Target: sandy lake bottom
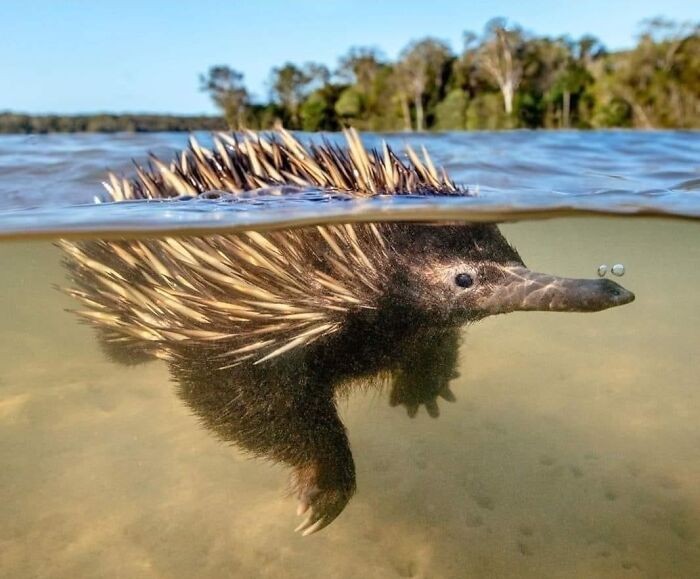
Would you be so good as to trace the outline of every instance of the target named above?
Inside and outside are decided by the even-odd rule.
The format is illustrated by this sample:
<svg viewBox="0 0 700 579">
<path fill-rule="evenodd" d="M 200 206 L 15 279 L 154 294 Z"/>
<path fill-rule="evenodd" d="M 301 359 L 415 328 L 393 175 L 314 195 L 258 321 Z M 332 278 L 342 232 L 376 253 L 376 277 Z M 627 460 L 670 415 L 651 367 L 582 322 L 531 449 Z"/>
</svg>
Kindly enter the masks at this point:
<svg viewBox="0 0 700 579">
<path fill-rule="evenodd" d="M 594 314 L 518 313 L 487 319 L 465 330 L 458 377 L 451 383 L 457 402 L 441 402 L 439 419 L 430 418 L 423 409 L 411 420 L 403 409 L 390 407 L 385 392 L 355 392 L 339 403 L 357 466 L 358 492 L 342 515 L 324 531 L 304 539 L 296 534 L 295 500 L 285 495 L 288 469 L 250 458 L 207 433 L 177 396 L 163 361 L 127 368 L 106 360 L 91 330 L 65 311 L 71 301 L 51 287 L 65 280 L 58 250 L 45 242 L 1 244 L 0 369 L 0 573 L 3 577 L 204 578 L 239 577 L 605 577 L 697 578 L 700 567 L 700 292 L 700 227 L 694 222 L 644 219 L 579 218 L 505 225 L 502 229 L 530 267 L 563 275 L 595 278 L 598 264 L 622 262 L 628 270 L 618 281 L 636 293 L 634 304 Z"/>
</svg>

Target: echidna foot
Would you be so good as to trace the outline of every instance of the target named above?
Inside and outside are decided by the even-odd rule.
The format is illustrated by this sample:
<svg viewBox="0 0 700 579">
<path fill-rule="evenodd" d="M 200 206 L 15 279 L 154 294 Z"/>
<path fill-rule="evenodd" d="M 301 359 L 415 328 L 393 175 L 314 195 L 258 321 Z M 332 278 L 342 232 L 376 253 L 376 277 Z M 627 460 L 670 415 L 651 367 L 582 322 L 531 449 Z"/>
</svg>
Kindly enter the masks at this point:
<svg viewBox="0 0 700 579">
<path fill-rule="evenodd" d="M 424 383 L 415 383 L 405 380 L 397 380 L 392 390 L 390 397 L 390 404 L 393 408 L 402 404 L 406 409 L 408 416 L 412 418 L 416 416 L 421 405 L 424 405 L 429 416 L 436 419 L 440 414 L 440 410 L 437 402 L 439 397 L 448 402 L 455 402 L 456 398 L 447 383 L 440 384 Z"/>
<path fill-rule="evenodd" d="M 300 532 L 304 537 L 316 532 L 327 526 L 336 519 L 346 506 L 352 495 L 352 490 L 341 487 L 320 488 L 313 475 L 308 476 L 316 470 L 312 468 L 297 469 L 293 475 L 292 480 L 295 487 L 298 500 L 297 515 L 307 514 L 305 520 L 296 527 L 295 532 Z"/>
<path fill-rule="evenodd" d="M 298 516 L 307 513 L 307 515 L 303 522 L 296 527 L 295 532 L 300 532 L 304 537 L 322 529 L 331 523 L 342 512 L 350 498 L 351 495 L 339 489 L 331 489 L 321 490 L 316 487 L 299 496 L 299 504 L 297 510 Z"/>
</svg>

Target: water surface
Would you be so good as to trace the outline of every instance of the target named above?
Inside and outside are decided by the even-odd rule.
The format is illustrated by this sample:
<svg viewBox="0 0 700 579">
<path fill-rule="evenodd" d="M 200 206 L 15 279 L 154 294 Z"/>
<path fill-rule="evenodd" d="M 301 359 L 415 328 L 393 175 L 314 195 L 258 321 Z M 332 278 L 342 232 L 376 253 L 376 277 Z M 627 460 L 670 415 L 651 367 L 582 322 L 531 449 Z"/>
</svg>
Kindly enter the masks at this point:
<svg viewBox="0 0 700 579">
<path fill-rule="evenodd" d="M 224 444 L 198 420 L 180 396 L 163 360 L 129 367 L 109 361 L 92 330 L 68 311 L 76 303 L 53 287 L 67 284 L 60 250 L 45 240 L 0 243 L 2 305 L 0 311 L 0 573 L 9 577 L 357 577 L 695 577 L 700 566 L 700 398 L 696 354 L 700 321 L 700 230 L 693 220 L 627 218 L 585 218 L 504 224 L 502 230 L 531 268 L 574 277 L 595 277 L 599 264 L 625 263 L 626 272 L 621 281 L 638 296 L 633 304 L 593 314 L 516 313 L 492 317 L 463 329 L 457 376 L 450 382 L 456 401 L 439 400 L 440 417 L 431 418 L 423 405 L 413 419 L 402 405 L 391 407 L 387 389 L 351 388 L 339 403 L 357 467 L 358 492 L 337 520 L 311 538 L 296 535 L 295 499 L 285 494 L 289 472 L 284 466 L 251 458 L 239 448 Z M 626 204 L 660 198 L 680 205 L 689 217 L 696 208 L 698 142 L 692 133 L 523 133 L 417 136 L 457 181 L 480 185 L 481 196 L 543 194 L 548 199 L 601 199 L 601 211 L 618 189 Z M 88 202 L 99 192 L 96 181 L 107 166 L 126 170 L 129 155 L 141 159 L 148 148 L 163 154 L 185 142 L 180 135 L 70 136 L 0 138 L 4 206 L 9 212 L 36 205 L 65 224 L 72 213 L 61 205 Z M 195 205 L 209 228 L 217 219 L 210 205 Z M 130 222 L 112 214 L 113 235 Z"/>
<path fill-rule="evenodd" d="M 696 218 L 700 216 L 700 140 L 695 132 L 681 131 L 534 132 L 516 131 L 410 135 L 365 135 L 364 142 L 368 147 L 379 147 L 384 139 L 400 154 L 408 143 L 417 150 L 426 146 L 437 166 L 443 166 L 456 183 L 468 187 L 475 197 L 471 199 L 442 199 L 436 203 L 428 199 L 411 197 L 357 200 L 314 190 L 287 196 L 283 206 L 271 191 L 260 190 L 254 198 L 231 203 L 136 203 L 94 206 L 93 199 L 107 199 L 99 184 L 109 168 L 119 175 L 133 175 L 133 161 L 143 165 L 148 161 L 147 150 L 167 161 L 188 142 L 183 134 L 109 135 L 41 135 L 0 137 L 0 237 L 101 235 L 123 232 L 203 232 L 326 222 L 423 219 L 468 219 L 491 220 L 593 213 L 673 215 Z M 345 143 L 341 135 L 310 136 L 301 134 L 301 138 Z M 197 135 L 205 145 L 210 136 Z"/>
</svg>

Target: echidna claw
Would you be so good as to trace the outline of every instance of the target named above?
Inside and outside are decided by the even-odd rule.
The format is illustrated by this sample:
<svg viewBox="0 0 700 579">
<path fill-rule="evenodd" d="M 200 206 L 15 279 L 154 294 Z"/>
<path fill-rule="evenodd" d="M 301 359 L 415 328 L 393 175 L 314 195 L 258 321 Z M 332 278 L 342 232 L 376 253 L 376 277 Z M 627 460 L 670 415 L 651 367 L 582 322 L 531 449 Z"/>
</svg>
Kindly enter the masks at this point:
<svg viewBox="0 0 700 579">
<path fill-rule="evenodd" d="M 298 492 L 299 502 L 297 508 L 297 516 L 306 515 L 304 520 L 296 527 L 295 532 L 300 532 L 302 536 L 310 535 L 324 528 L 334 521 L 344 509 L 352 494 L 352 490 L 340 488 L 319 489 L 315 484 Z"/>
<path fill-rule="evenodd" d="M 434 400 L 429 400 L 425 402 L 425 405 L 427 412 L 431 418 L 436 418 L 440 416 L 440 411 L 436 401 Z"/>
<path fill-rule="evenodd" d="M 297 516 L 300 516 L 307 512 L 310 506 L 309 502 L 299 500 L 300 501 L 297 507 Z"/>
<path fill-rule="evenodd" d="M 439 392 L 439 396 L 441 397 L 445 400 L 449 402 L 454 402 L 456 401 L 456 397 L 449 387 L 450 386 L 446 386 Z"/>
<path fill-rule="evenodd" d="M 324 517 L 317 518 L 317 514 L 312 510 L 308 517 L 299 525 L 295 528 L 295 532 L 300 532 L 302 536 L 307 536 L 316 532 L 328 525 L 330 522 Z"/>
</svg>

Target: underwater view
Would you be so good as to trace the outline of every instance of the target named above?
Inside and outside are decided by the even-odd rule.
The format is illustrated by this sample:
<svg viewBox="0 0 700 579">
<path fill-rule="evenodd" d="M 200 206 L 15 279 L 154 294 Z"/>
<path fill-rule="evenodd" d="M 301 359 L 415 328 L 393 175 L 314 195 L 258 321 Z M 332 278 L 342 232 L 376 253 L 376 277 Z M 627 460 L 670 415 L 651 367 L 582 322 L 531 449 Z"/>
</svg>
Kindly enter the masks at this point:
<svg viewBox="0 0 700 579">
<path fill-rule="evenodd" d="M 0 573 L 5 577 L 697 577 L 700 564 L 700 399 L 697 351 L 700 323 L 700 141 L 693 131 L 490 132 L 417 134 L 333 133 L 273 133 L 66 135 L 0 136 L 0 288 L 4 297 L 0 311 Z"/>
</svg>

